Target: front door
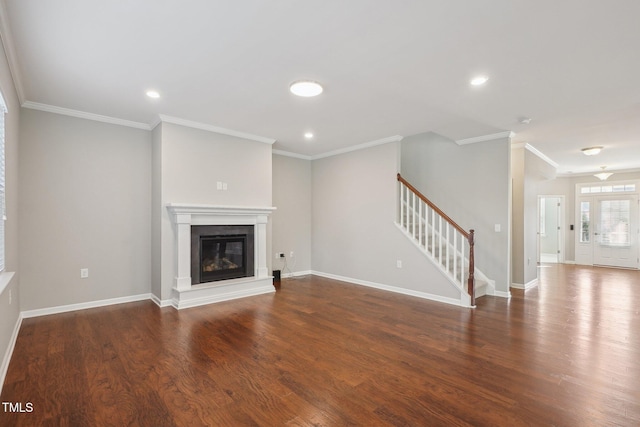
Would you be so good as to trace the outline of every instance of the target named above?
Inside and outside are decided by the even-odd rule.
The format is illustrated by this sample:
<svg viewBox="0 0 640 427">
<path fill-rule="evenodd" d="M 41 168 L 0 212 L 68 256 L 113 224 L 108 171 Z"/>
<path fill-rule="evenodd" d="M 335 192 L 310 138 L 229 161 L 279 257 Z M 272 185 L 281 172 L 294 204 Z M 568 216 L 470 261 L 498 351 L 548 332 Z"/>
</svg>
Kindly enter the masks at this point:
<svg viewBox="0 0 640 427">
<path fill-rule="evenodd" d="M 593 264 L 606 266 L 638 268 L 638 195 L 612 195 L 610 196 L 598 196 L 594 198 L 594 229 Z"/>
</svg>

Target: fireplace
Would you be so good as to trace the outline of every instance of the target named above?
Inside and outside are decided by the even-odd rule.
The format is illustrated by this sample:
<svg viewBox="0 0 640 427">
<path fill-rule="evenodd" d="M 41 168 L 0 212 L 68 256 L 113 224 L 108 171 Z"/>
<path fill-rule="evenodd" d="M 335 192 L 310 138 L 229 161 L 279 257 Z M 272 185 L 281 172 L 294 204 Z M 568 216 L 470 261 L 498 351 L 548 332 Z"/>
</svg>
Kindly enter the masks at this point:
<svg viewBox="0 0 640 427">
<path fill-rule="evenodd" d="M 250 225 L 191 225 L 191 273 L 192 285 L 217 281 L 254 276 L 254 227 Z"/>
<path fill-rule="evenodd" d="M 250 296 L 275 292 L 267 263 L 267 232 L 268 216 L 277 208 L 271 207 L 230 206 L 169 203 L 167 208 L 173 223 L 175 235 L 174 267 L 175 276 L 171 299 L 171 303 L 175 308 L 180 309 Z M 214 259 L 222 253 L 229 261 L 224 269 L 226 274 L 233 272 L 234 278 L 210 277 L 207 273 L 212 273 L 215 268 L 211 261 L 205 264 L 208 268 L 200 266 L 200 260 L 207 260 L 210 256 L 200 255 L 200 236 L 204 236 L 205 252 L 210 252 Z M 240 242 L 238 236 L 243 235 L 244 256 L 238 259 L 237 253 Z M 244 264 L 243 277 L 234 277 L 241 269 L 234 266 Z M 193 259 L 199 260 L 195 269 Z M 224 248 L 219 247 L 221 243 L 225 243 Z"/>
</svg>

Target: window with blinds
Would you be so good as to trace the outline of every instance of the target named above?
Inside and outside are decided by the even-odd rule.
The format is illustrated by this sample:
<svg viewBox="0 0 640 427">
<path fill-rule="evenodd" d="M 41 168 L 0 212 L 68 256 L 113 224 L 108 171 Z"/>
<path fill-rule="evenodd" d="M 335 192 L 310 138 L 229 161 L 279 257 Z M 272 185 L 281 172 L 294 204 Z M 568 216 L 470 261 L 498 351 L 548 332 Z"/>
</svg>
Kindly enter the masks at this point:
<svg viewBox="0 0 640 427">
<path fill-rule="evenodd" d="M 5 115 L 7 111 L 4 100 L 0 94 L 0 216 L 0 271 L 5 271 L 5 222 L 6 218 L 5 199 Z"/>
</svg>

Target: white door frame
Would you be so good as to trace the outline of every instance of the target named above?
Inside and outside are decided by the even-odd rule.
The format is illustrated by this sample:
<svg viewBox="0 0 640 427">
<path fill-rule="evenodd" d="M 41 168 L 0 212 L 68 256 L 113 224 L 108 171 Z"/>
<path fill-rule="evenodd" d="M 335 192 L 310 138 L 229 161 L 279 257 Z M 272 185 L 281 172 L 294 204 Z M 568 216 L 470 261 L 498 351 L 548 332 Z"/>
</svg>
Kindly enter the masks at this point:
<svg viewBox="0 0 640 427">
<path fill-rule="evenodd" d="M 566 227 L 565 210 L 565 195 L 538 195 L 537 206 L 537 243 L 537 259 L 538 265 L 541 261 L 541 242 L 540 244 L 541 232 L 540 228 L 541 220 L 541 199 L 559 199 L 558 216 L 557 220 L 558 224 L 557 234 L 558 244 L 558 257 L 557 259 L 558 263 L 564 263 L 565 259 L 565 231 Z"/>
<path fill-rule="evenodd" d="M 595 244 L 597 240 L 595 234 L 595 210 L 597 207 L 597 201 L 609 197 L 622 196 L 640 196 L 640 180 L 630 180 L 628 181 L 601 181 L 589 183 L 577 183 L 575 189 L 575 212 L 574 212 L 576 224 L 575 241 L 575 260 L 577 264 L 590 265 L 594 265 Z M 581 201 L 590 202 L 589 237 L 589 244 L 580 243 L 581 228 L 580 207 Z M 631 191 L 611 191 L 610 187 L 607 191 L 598 191 L 582 193 L 582 188 L 586 188 L 591 187 L 591 190 L 603 187 L 627 186 L 634 185 L 635 189 Z M 640 209 L 636 209 L 638 210 L 636 237 L 640 238 Z M 637 263 L 635 268 L 640 269 L 640 244 L 638 244 L 636 257 Z"/>
</svg>

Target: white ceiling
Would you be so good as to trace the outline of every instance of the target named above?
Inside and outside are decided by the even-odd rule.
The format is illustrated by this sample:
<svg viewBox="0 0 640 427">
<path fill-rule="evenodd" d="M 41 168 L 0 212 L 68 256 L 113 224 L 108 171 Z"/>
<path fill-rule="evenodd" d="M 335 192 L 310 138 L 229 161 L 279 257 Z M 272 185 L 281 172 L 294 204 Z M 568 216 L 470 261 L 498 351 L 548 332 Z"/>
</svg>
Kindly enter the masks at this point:
<svg viewBox="0 0 640 427">
<path fill-rule="evenodd" d="M 393 136 L 433 131 L 457 140 L 508 131 L 516 132 L 515 142 L 527 142 L 559 165 L 558 173 L 596 171 L 604 164 L 611 170 L 640 169 L 640 1 L 636 0 L 245 0 L 27 0 L 3 0 L 2 34 L 22 102 L 40 107 L 53 106 L 152 125 L 163 115 L 275 139 L 275 149 L 311 156 Z M 323 83 L 326 92 L 315 98 L 297 98 L 288 92 L 289 83 L 306 77 Z M 586 158 L 579 149 L 593 144 L 606 147 L 599 156 Z M 485 86 L 473 89 L 467 82 L 481 72 L 491 78 Z M 158 90 L 163 97 L 153 101 L 144 95 L 149 87 Z M 305 141 L 303 134 L 309 130 L 315 133 L 314 141 Z M 528 126 L 518 123 L 523 116 L 533 119 Z"/>
</svg>

